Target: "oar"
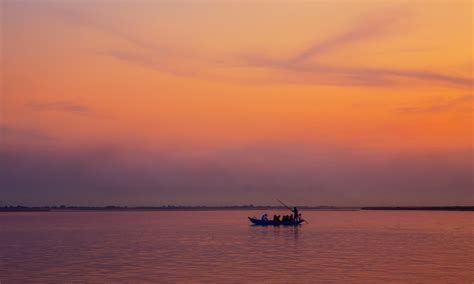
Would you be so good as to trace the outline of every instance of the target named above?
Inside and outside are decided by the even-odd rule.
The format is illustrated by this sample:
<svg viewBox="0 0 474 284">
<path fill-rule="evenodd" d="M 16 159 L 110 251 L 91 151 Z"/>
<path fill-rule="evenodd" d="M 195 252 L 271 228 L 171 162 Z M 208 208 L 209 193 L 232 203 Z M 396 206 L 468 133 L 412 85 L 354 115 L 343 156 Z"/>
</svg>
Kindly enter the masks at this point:
<svg viewBox="0 0 474 284">
<path fill-rule="evenodd" d="M 276 200 L 279 202 L 285 207 L 292 212 L 294 211 L 280 200 L 278 199 Z M 308 224 L 310 223 L 308 222 L 307 221 L 303 219 L 304 222 Z"/>
</svg>

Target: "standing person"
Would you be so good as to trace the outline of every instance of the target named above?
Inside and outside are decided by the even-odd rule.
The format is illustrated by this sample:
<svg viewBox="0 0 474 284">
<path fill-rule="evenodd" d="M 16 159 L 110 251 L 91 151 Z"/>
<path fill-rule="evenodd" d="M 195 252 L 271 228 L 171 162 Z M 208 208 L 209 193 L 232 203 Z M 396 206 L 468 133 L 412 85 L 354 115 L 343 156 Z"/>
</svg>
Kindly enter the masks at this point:
<svg viewBox="0 0 474 284">
<path fill-rule="evenodd" d="M 300 216 L 298 213 L 298 211 L 296 207 L 293 207 L 295 208 L 291 211 L 295 214 L 292 215 L 296 218 L 295 219 Z"/>
</svg>

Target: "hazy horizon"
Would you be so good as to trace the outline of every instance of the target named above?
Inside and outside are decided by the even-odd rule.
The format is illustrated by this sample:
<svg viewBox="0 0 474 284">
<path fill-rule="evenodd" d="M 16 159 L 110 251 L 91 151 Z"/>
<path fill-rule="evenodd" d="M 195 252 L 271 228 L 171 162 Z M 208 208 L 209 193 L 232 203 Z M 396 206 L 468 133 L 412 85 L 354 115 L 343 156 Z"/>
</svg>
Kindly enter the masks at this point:
<svg viewBox="0 0 474 284">
<path fill-rule="evenodd" d="M 0 208 L 13 208 L 17 207 L 32 208 L 68 209 L 75 208 L 81 209 L 82 208 L 102 208 L 106 209 L 110 206 L 110 209 L 144 209 L 148 208 L 153 209 L 197 209 L 201 208 L 205 209 L 210 208 L 217 208 L 216 210 L 223 208 L 222 210 L 233 209 L 251 210 L 253 208 L 258 211 L 261 208 L 269 208 L 286 211 L 288 209 L 282 206 L 267 204 L 246 204 L 224 205 L 207 205 L 203 204 L 193 205 L 174 204 L 160 205 L 135 205 L 131 206 L 126 204 L 120 205 L 115 204 L 97 205 L 58 204 L 50 205 L 38 205 L 10 204 L 2 204 L 0 201 Z M 325 208 L 330 209 L 342 209 L 381 208 L 458 208 L 473 208 L 474 205 L 449 206 L 437 205 L 414 206 L 408 205 L 399 206 L 395 205 L 389 206 L 379 206 L 375 205 L 365 206 L 342 206 L 320 205 L 290 204 L 291 208 L 296 207 L 304 210 L 305 208 L 309 210 L 320 208 L 324 210 Z"/>
</svg>

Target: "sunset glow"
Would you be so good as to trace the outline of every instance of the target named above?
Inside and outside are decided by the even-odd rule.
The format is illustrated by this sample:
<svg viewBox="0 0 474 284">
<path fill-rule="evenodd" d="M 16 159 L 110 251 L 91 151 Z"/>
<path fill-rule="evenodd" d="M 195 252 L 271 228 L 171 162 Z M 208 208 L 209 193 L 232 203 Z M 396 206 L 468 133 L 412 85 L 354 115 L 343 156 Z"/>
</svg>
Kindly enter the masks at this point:
<svg viewBox="0 0 474 284">
<path fill-rule="evenodd" d="M 471 1 L 321 1 L 317 2 L 281 1 L 142 1 L 54 1 L 7 1 L 1 1 L 2 32 L 1 39 L 2 80 L 1 109 L 0 190 L 4 202 L 36 205 L 55 204 L 104 205 L 110 204 L 149 205 L 183 204 L 201 205 L 270 204 L 278 196 L 293 204 L 358 206 L 371 205 L 473 205 L 473 182 L 473 6 Z"/>
</svg>

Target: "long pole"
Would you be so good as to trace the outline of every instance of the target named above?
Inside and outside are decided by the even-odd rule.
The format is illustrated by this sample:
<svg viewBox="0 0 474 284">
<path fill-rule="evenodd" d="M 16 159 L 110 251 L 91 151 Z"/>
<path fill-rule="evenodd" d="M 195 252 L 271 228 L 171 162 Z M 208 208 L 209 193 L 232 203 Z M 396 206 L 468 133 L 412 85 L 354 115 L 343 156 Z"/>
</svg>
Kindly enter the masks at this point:
<svg viewBox="0 0 474 284">
<path fill-rule="evenodd" d="M 279 202 L 285 207 L 292 212 L 294 211 L 280 200 L 278 199 L 276 200 Z"/>
<path fill-rule="evenodd" d="M 285 207 L 292 212 L 293 212 L 293 210 L 280 200 L 278 198 L 277 201 L 283 205 Z M 305 220 L 302 220 L 306 223 L 308 224 L 310 223 Z"/>
</svg>

